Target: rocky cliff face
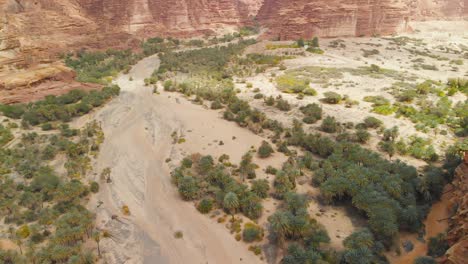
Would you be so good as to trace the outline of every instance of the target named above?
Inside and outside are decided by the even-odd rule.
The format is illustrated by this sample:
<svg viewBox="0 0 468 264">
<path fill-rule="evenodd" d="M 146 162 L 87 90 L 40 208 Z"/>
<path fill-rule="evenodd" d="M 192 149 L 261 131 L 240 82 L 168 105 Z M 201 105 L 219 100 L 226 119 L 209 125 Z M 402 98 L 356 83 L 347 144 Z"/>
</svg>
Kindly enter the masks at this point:
<svg viewBox="0 0 468 264">
<path fill-rule="evenodd" d="M 269 29 L 268 36 L 283 39 L 295 39 L 301 37 L 321 36 L 325 37 L 338 36 L 353 36 L 379 34 L 390 34 L 395 32 L 398 27 L 402 24 L 407 13 L 401 4 L 388 0 L 332 0 L 328 1 L 312 0 L 292 0 L 288 1 L 278 0 L 266 0 L 259 12 L 258 17 L 262 25 L 265 25 Z"/>
<path fill-rule="evenodd" d="M 249 22 L 249 18 L 254 17 L 262 1 L 256 0 L 175 0 L 171 1 L 161 0 L 132 0 L 128 1 L 118 0 L 103 0 L 99 1 L 91 0 L 77 0 L 77 5 L 81 7 L 82 13 L 87 17 L 96 22 L 102 30 L 107 31 L 115 29 L 132 34 L 143 36 L 148 36 L 157 34 L 162 35 L 172 35 L 185 37 L 197 34 L 209 33 L 213 31 L 218 31 L 230 26 L 239 26 Z"/>
<path fill-rule="evenodd" d="M 354 36 L 393 33 L 408 20 L 413 18 L 424 19 L 430 17 L 464 16 L 468 14 L 468 5 L 465 0 L 363 0 L 178 0 L 0 0 L 0 82 L 4 77 L 32 67 L 46 67 L 48 63 L 57 59 L 57 54 L 85 47 L 96 48 L 120 48 L 137 47 L 140 39 L 156 35 L 165 36 L 186 37 L 211 33 L 221 33 L 231 31 L 239 26 L 258 23 L 267 29 L 265 37 L 269 38 L 294 39 L 301 37 L 322 36 Z M 54 77 L 45 76 L 49 79 Z"/>
<path fill-rule="evenodd" d="M 441 19 L 463 17 L 468 15 L 468 1 L 464 0 L 441 0 L 437 1 L 429 0 L 407 0 L 407 5 L 410 9 L 410 16 L 414 19 L 422 20 L 423 19 L 435 19 L 433 18 Z"/>
<path fill-rule="evenodd" d="M 456 210 L 449 220 L 449 230 L 447 236 L 447 240 L 451 246 L 446 253 L 443 263 L 448 264 L 460 264 L 465 263 L 468 258 L 468 180 L 468 153 L 466 153 L 463 163 L 456 169 L 453 182 L 452 183 L 452 197 L 450 201 Z"/>
<path fill-rule="evenodd" d="M 458 18 L 468 16 L 468 0 L 442 0 L 438 1 L 428 0 L 330 0 L 326 1 L 320 0 L 265 0 L 257 16 L 261 24 L 268 28 L 267 38 L 296 39 L 300 37 L 308 38 L 312 36 L 332 37 L 337 36 L 384 35 L 395 33 L 406 28 L 406 23 L 411 20 Z"/>
</svg>

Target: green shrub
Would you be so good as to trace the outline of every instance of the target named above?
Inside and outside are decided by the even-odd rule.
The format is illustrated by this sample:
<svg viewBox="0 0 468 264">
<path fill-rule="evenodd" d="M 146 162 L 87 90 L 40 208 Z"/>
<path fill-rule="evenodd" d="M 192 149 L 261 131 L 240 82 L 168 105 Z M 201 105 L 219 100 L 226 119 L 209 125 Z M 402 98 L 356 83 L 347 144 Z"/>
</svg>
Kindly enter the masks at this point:
<svg viewBox="0 0 468 264">
<path fill-rule="evenodd" d="M 317 91 L 315 89 L 311 88 L 307 88 L 305 89 L 304 89 L 303 93 L 305 94 L 303 95 L 311 96 L 315 96 L 317 95 Z"/>
<path fill-rule="evenodd" d="M 268 193 L 270 189 L 270 187 L 268 181 L 264 179 L 259 179 L 261 180 L 256 180 L 252 181 L 252 185 L 251 188 L 252 192 L 256 194 L 258 197 L 262 198 L 266 198 L 268 197 Z M 269 173 L 272 174 L 276 173 L 276 171 L 275 170 L 274 173 Z M 274 172 L 271 170 L 270 168 L 270 172 Z"/>
<path fill-rule="evenodd" d="M 92 181 L 90 185 L 90 190 L 91 192 L 96 193 L 99 191 L 99 185 L 96 181 Z"/>
<path fill-rule="evenodd" d="M 382 96 L 366 96 L 365 98 L 364 96 L 364 101 L 373 103 L 373 106 L 377 106 L 388 105 L 390 104 L 390 101 L 384 97 Z"/>
<path fill-rule="evenodd" d="M 409 103 L 413 101 L 414 99 L 418 97 L 418 93 L 416 90 L 412 89 L 408 89 L 400 93 L 396 96 L 398 101 L 400 102 L 404 102 Z"/>
<path fill-rule="evenodd" d="M 370 116 L 364 119 L 364 123 L 367 128 L 377 128 L 381 127 L 383 123 L 380 119 Z"/>
<path fill-rule="evenodd" d="M 180 181 L 178 185 L 179 190 L 179 194 L 181 195 L 184 200 L 193 200 L 197 198 L 199 194 L 200 189 L 198 185 L 198 183 L 196 179 L 190 176 L 184 176 Z"/>
<path fill-rule="evenodd" d="M 306 50 L 309 52 L 316 54 L 324 54 L 324 51 L 323 50 L 319 48 L 310 47 Z"/>
<path fill-rule="evenodd" d="M 373 64 L 371 64 L 369 68 L 370 72 L 374 73 L 378 73 L 381 72 L 381 68 L 377 65 Z"/>
<path fill-rule="evenodd" d="M 309 86 L 309 81 L 307 80 L 301 79 L 293 75 L 289 75 L 285 74 L 276 78 L 276 82 L 279 89 L 284 92 L 293 93 L 300 93 L 306 90 Z"/>
<path fill-rule="evenodd" d="M 212 102 L 211 105 L 211 109 L 214 110 L 220 109 L 224 107 L 223 106 L 222 103 L 218 100 L 216 100 Z"/>
<path fill-rule="evenodd" d="M 17 236 L 23 239 L 27 238 L 28 237 L 29 237 L 31 232 L 29 227 L 28 225 L 24 225 L 19 228 L 18 229 L 16 232 Z"/>
<path fill-rule="evenodd" d="M 263 229 L 253 223 L 247 223 L 244 225 L 244 229 L 242 235 L 244 241 L 249 243 L 252 242 L 257 241 L 261 241 L 263 238 Z"/>
<path fill-rule="evenodd" d="M 437 262 L 431 257 L 425 256 L 421 256 L 423 257 L 418 257 L 414 260 L 414 264 L 436 264 Z"/>
<path fill-rule="evenodd" d="M 342 96 L 337 93 L 333 92 L 327 92 L 323 94 L 325 95 L 324 96 L 323 101 L 329 104 L 339 104 L 341 102 L 342 98 Z"/>
<path fill-rule="evenodd" d="M 271 155 L 274 151 L 272 147 L 268 142 L 264 141 L 262 141 L 262 143 L 258 150 L 258 156 L 261 158 L 266 158 L 271 156 Z"/>
<path fill-rule="evenodd" d="M 202 213 L 202 214 L 206 214 L 210 212 L 211 211 L 213 207 L 213 203 L 212 199 L 206 198 L 201 200 L 197 207 L 198 211 Z"/>
<path fill-rule="evenodd" d="M 22 117 L 25 111 L 25 106 L 21 104 L 9 105 L 4 105 L 0 104 L 0 111 L 7 117 L 15 119 L 18 119 Z"/>
<path fill-rule="evenodd" d="M 370 133 L 365 130 L 359 129 L 358 129 L 355 134 L 357 142 L 362 143 L 366 143 L 370 138 Z"/>
<path fill-rule="evenodd" d="M 396 107 L 389 105 L 383 105 L 379 106 L 375 106 L 372 111 L 378 114 L 385 115 L 390 115 L 394 113 L 398 110 Z"/>
<path fill-rule="evenodd" d="M 322 121 L 322 123 L 320 127 L 322 131 L 329 133 L 334 133 L 338 131 L 339 125 L 334 117 L 328 116 Z"/>
<path fill-rule="evenodd" d="M 462 78 L 450 78 L 447 83 L 448 87 L 453 88 L 465 94 L 468 94 L 468 79 Z"/>
<path fill-rule="evenodd" d="M 174 91 L 175 89 L 174 85 L 173 84 L 172 80 L 166 80 L 163 85 L 165 91 Z"/>
<path fill-rule="evenodd" d="M 303 122 L 308 124 L 312 124 L 321 119 L 322 117 L 322 107 L 315 103 L 313 103 L 299 108 L 300 110 L 305 116 L 303 120 Z"/>
<path fill-rule="evenodd" d="M 14 139 L 14 137 L 10 129 L 9 128 L 5 128 L 1 123 L 0 126 L 0 148 L 9 142 Z"/>
<path fill-rule="evenodd" d="M 431 256 L 435 258 L 443 256 L 449 247 L 448 243 L 444 234 L 442 233 L 434 237 L 429 238 L 428 249 L 427 255 Z"/>
<path fill-rule="evenodd" d="M 272 96 L 268 96 L 270 97 L 265 98 L 265 100 L 264 100 L 266 105 L 269 106 L 273 106 L 275 103 L 276 102 L 274 97 Z"/>
<path fill-rule="evenodd" d="M 291 110 L 291 107 L 288 101 L 284 99 L 280 98 L 279 97 L 276 101 L 276 106 L 279 110 L 283 111 L 287 111 Z"/>
<path fill-rule="evenodd" d="M 52 124 L 48 123 L 45 123 L 41 125 L 41 129 L 44 131 L 48 131 L 53 129 L 53 128 Z"/>
<path fill-rule="evenodd" d="M 266 169 L 266 172 L 267 174 L 276 175 L 277 171 L 277 169 L 269 165 Z"/>
<path fill-rule="evenodd" d="M 369 57 L 371 56 L 380 54 L 379 50 L 375 49 L 370 50 L 362 49 L 363 53 L 364 58 L 365 57 Z"/>
<path fill-rule="evenodd" d="M 254 95 L 254 99 L 260 99 L 264 98 L 264 95 L 262 93 L 258 93 Z"/>
</svg>

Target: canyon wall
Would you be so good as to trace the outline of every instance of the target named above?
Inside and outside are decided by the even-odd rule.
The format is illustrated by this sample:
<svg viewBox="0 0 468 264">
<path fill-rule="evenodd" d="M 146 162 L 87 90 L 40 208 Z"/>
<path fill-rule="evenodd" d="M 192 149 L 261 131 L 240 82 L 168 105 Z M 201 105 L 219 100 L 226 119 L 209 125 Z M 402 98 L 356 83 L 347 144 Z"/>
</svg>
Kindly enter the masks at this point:
<svg viewBox="0 0 468 264">
<path fill-rule="evenodd" d="M 456 169 L 453 181 L 451 184 L 451 193 L 452 197 L 450 200 L 453 208 L 456 208 L 449 220 L 449 229 L 447 235 L 447 239 L 450 246 L 441 262 L 447 264 L 461 264 L 466 263 L 468 254 L 468 175 L 468 153 L 466 153 L 463 162 Z"/>
<path fill-rule="evenodd" d="M 169 35 L 183 37 L 215 32 L 224 30 L 227 27 L 237 27 L 247 23 L 255 16 L 262 1 L 256 0 L 175 0 L 171 1 L 161 0 L 132 0 L 128 1 L 118 0 L 103 0 L 99 1 L 91 0 L 76 0 L 82 11 L 83 15 L 93 20 L 99 25 L 101 30 L 108 31 L 117 29 L 132 34 L 142 36 Z"/>
<path fill-rule="evenodd" d="M 407 23 L 412 20 L 420 20 L 457 18 L 468 17 L 468 0 L 442 0 L 438 1 L 428 0 L 330 0 L 326 1 L 320 0 L 265 0 L 259 12 L 258 17 L 260 24 L 268 28 L 266 38 L 285 39 L 310 38 L 311 36 L 332 37 L 338 36 L 385 35 L 392 34 L 407 29 Z"/>
<path fill-rule="evenodd" d="M 430 0 L 407 0 L 407 5 L 410 9 L 410 16 L 414 19 L 420 20 L 431 19 L 440 19 L 455 18 L 466 17 L 468 14 L 468 0 L 440 0 L 436 1 Z"/>
<path fill-rule="evenodd" d="M 331 0 L 327 1 L 313 0 L 292 0 L 288 1 L 278 0 L 265 0 L 263 5 L 259 12 L 258 17 L 261 24 L 268 28 L 268 37 L 283 39 L 296 39 L 300 37 L 309 38 L 313 36 L 331 37 L 334 36 L 352 36 L 394 33 L 399 26 L 404 23 L 404 19 L 408 14 L 403 5 L 390 0 Z"/>
<path fill-rule="evenodd" d="M 188 37 L 209 34 L 221 34 L 235 30 L 240 26 L 258 24 L 265 29 L 264 38 L 295 39 L 303 37 L 319 36 L 323 37 L 338 36 L 383 35 L 394 33 L 406 25 L 407 21 L 414 19 L 426 19 L 467 16 L 468 0 L 309 0 L 0 0 L 0 91 L 13 85 L 5 82 L 13 78 L 5 78 L 12 74 L 20 74 L 26 69 L 37 69 L 42 73 L 47 72 L 52 74 L 44 76 L 44 80 L 54 79 L 58 76 L 70 76 L 56 72 L 60 67 L 44 70 L 47 65 L 57 60 L 59 54 L 83 48 L 137 48 L 141 39 L 154 36 Z M 11 88 L 10 93 L 14 92 L 16 88 Z M 40 83 L 35 81 L 25 83 Z"/>
</svg>

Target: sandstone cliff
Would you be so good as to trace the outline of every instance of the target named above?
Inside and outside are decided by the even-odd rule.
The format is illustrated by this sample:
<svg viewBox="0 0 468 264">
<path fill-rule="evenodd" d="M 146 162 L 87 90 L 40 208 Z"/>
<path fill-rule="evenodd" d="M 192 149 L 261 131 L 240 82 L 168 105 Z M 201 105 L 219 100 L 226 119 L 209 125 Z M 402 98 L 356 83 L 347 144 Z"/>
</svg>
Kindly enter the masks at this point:
<svg viewBox="0 0 468 264">
<path fill-rule="evenodd" d="M 330 0 L 151 0 L 0 0 L 0 80 L 6 76 L 39 66 L 44 67 L 56 60 L 58 54 L 82 48 L 137 48 L 141 39 L 152 36 L 164 36 L 187 37 L 212 33 L 220 34 L 234 30 L 240 26 L 258 23 L 266 29 L 265 38 L 296 39 L 300 37 L 323 36 L 352 36 L 382 34 L 392 34 L 408 20 L 465 16 L 468 12 L 467 0 Z"/>
<path fill-rule="evenodd" d="M 426 0 L 331 0 L 327 1 L 317 0 L 265 0 L 259 12 L 258 17 L 261 25 L 268 28 L 267 38 L 296 39 L 300 37 L 308 38 L 312 36 L 332 37 L 337 36 L 382 35 L 392 34 L 405 29 L 407 21 L 414 20 L 459 18 L 468 16 L 468 0 L 442 0 L 438 1 Z"/>
<path fill-rule="evenodd" d="M 407 0 L 407 4 L 410 9 L 410 14 L 411 18 L 419 20 L 428 19 L 437 19 L 458 18 L 463 17 L 468 15 L 468 1 L 464 0 L 441 0 L 437 1 L 429 0 Z"/>
<path fill-rule="evenodd" d="M 447 264 L 464 264 L 468 259 L 468 182 L 468 153 L 467 153 L 462 164 L 456 169 L 452 186 L 453 190 L 452 194 L 451 203 L 456 209 L 455 213 L 450 217 L 449 224 L 449 230 L 447 236 L 450 247 L 446 254 L 445 258 L 443 262 Z"/>
<path fill-rule="evenodd" d="M 337 36 L 353 36 L 379 34 L 390 34 L 395 32 L 398 26 L 402 24 L 407 13 L 401 4 L 396 4 L 390 0 L 337 0 L 323 1 L 315 0 L 311 1 L 307 0 L 293 0 L 289 1 L 275 0 L 266 0 L 259 12 L 258 18 L 262 25 L 269 29 L 268 36 L 281 39 L 296 39 L 300 37 L 322 36 L 326 37 Z"/>
</svg>

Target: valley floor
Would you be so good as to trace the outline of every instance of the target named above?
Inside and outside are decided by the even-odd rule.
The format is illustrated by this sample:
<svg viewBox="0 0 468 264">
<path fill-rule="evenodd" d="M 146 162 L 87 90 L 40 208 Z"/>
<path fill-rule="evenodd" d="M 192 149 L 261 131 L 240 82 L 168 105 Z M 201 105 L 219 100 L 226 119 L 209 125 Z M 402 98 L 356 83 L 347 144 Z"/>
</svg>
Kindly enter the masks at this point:
<svg viewBox="0 0 468 264">
<path fill-rule="evenodd" d="M 122 88 L 120 96 L 93 115 L 85 118 L 94 118 L 100 122 L 106 136 L 96 165 L 97 173 L 107 167 L 112 167 L 111 182 L 98 194 L 94 203 L 103 202 L 97 211 L 97 227 L 109 229 L 117 239 L 102 241 L 106 260 L 111 263 L 259 263 L 260 259 L 250 252 L 243 244 L 236 241 L 223 226 L 201 214 L 190 204 L 181 200 L 176 189 L 171 183 L 170 168 L 165 159 L 180 160 L 185 154 L 202 151 L 218 155 L 225 153 L 229 154 L 233 161 L 239 161 L 242 155 L 252 145 L 258 145 L 263 139 L 231 122 L 223 121 L 217 112 L 208 111 L 176 94 L 164 93 L 160 95 L 153 95 L 152 88 L 145 87 L 143 81 L 158 64 L 158 56 L 153 56 L 139 62 L 128 75 L 121 75 L 115 82 Z M 131 215 L 119 221 L 111 220 L 112 215 L 119 215 L 123 205 L 128 205 Z M 171 136 L 174 131 L 188 139 L 184 144 L 173 144 Z M 177 240 L 173 234 L 178 231 L 183 231 L 183 238 Z M 214 140 L 223 141 L 224 145 L 220 146 Z M 129 81 L 129 76 L 133 76 L 133 81 Z"/>
<path fill-rule="evenodd" d="M 94 197 L 88 207 L 96 209 L 98 227 L 109 230 L 115 237 L 101 241 L 105 260 L 109 263 L 261 263 L 265 261 L 248 250 L 246 245 L 236 240 L 223 225 L 197 211 L 193 204 L 182 201 L 171 181 L 170 172 L 184 156 L 194 153 L 210 154 L 216 157 L 227 153 L 233 163 L 238 163 L 245 152 L 252 146 L 258 147 L 264 138 L 223 119 L 221 112 L 209 110 L 202 106 L 194 104 L 180 94 L 161 91 L 158 95 L 153 94 L 152 87 L 144 86 L 144 81 L 159 65 L 159 59 L 156 54 L 141 61 L 127 74 L 120 75 L 115 81 L 121 88 L 121 95 L 93 114 L 76 120 L 77 126 L 91 119 L 97 119 L 101 124 L 106 138 L 101 148 L 101 152 L 94 167 L 96 181 L 104 168 L 111 168 L 111 183 L 105 184 L 99 194 Z M 350 55 L 330 52 L 325 56 L 302 58 L 286 61 L 285 65 L 290 69 L 302 66 L 327 65 L 334 67 L 356 67 L 374 63 L 397 70 L 405 67 L 396 60 L 397 52 L 384 53 L 384 58 L 360 60 L 346 59 Z M 317 217 L 318 221 L 325 226 L 331 236 L 331 245 L 338 249 L 342 248 L 342 241 L 361 225 L 341 207 L 326 207 L 327 213 Z M 331 89 L 348 94 L 353 99 L 361 100 L 365 95 L 380 94 L 384 88 L 392 83 L 386 79 L 367 83 L 367 87 L 350 88 L 346 83 Z M 358 107 L 350 109 L 343 107 L 324 106 L 325 113 L 332 114 L 340 121 L 359 121 L 369 114 L 370 106 L 365 103 Z M 266 96 L 280 94 L 269 80 L 272 71 L 247 79 Z M 442 71 L 434 72 L 424 71 L 419 77 L 441 79 L 464 74 L 449 71 L 448 62 L 439 62 L 430 58 L 425 60 L 437 65 Z M 266 162 L 259 160 L 254 161 L 262 168 L 271 165 L 278 167 L 288 158 L 278 152 Z M 397 119 L 403 136 L 417 133 L 410 121 Z M 259 221 L 265 223 L 269 210 L 273 211 L 276 205 L 271 197 L 264 205 L 266 213 Z M 243 92 L 240 97 L 252 100 L 253 94 L 242 84 L 236 84 Z M 131 215 L 113 220 L 113 215 L 121 215 L 122 206 L 128 206 Z M 355 49 L 354 55 L 362 53 L 361 47 L 351 42 L 359 40 L 347 40 L 347 45 Z M 312 202 L 309 209 L 312 214 L 323 208 L 316 202 Z M 388 127 L 396 121 L 392 118 L 379 116 Z M 173 142 L 172 133 L 187 141 L 179 144 Z M 314 192 L 310 187 L 298 187 L 299 192 Z M 422 71 L 406 68 L 405 74 L 418 73 Z M 369 40 L 371 48 L 379 45 L 378 40 Z M 358 84 L 367 80 L 355 77 L 352 81 Z M 279 119 L 287 118 L 262 108 Z M 416 166 L 422 165 L 421 161 L 408 159 Z M 174 238 L 177 231 L 182 231 L 183 238 Z M 442 36 L 434 35 L 435 39 L 448 37 L 448 33 Z M 459 67 L 461 72 L 467 69 L 465 65 Z M 293 94 L 285 99 L 295 100 Z M 319 97 L 303 103 L 318 101 Z M 444 141 L 453 141 L 449 135 Z M 293 100 L 293 104 L 304 104 Z M 265 174 L 258 177 L 268 179 Z M 411 65 L 409 58 L 405 64 Z M 317 87 L 319 92 L 325 87 Z M 395 258 L 395 262 L 405 263 Z"/>
</svg>

